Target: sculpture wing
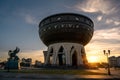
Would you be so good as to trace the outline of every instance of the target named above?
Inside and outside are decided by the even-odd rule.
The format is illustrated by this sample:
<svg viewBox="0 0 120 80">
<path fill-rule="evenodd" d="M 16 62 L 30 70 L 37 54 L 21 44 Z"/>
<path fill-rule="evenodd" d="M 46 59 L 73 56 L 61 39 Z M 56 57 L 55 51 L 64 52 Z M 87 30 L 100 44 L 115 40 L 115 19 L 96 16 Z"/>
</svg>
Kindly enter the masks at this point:
<svg viewBox="0 0 120 80">
<path fill-rule="evenodd" d="M 16 49 L 14 51 L 15 54 L 19 52 L 20 50 L 17 46 Z"/>
</svg>

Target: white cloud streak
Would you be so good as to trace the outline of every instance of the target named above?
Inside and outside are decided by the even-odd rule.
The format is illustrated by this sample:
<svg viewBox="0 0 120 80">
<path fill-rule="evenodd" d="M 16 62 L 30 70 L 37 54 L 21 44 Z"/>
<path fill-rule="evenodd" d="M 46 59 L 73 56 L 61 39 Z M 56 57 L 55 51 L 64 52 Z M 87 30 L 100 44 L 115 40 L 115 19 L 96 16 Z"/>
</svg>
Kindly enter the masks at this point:
<svg viewBox="0 0 120 80">
<path fill-rule="evenodd" d="M 25 15 L 25 21 L 30 24 L 37 24 L 37 22 L 36 22 L 34 17 L 30 15 Z"/>
<path fill-rule="evenodd" d="M 108 50 L 109 48 L 112 52 L 112 54 L 110 55 L 117 56 L 118 55 L 120 47 L 119 44 L 120 46 L 120 37 L 119 39 L 120 35 L 119 32 L 120 34 L 120 28 L 111 28 L 113 29 L 102 30 L 98 30 L 94 32 L 94 34 L 93 38 L 89 44 L 87 45 L 86 46 L 86 50 L 89 56 L 89 54 L 97 54 L 101 53 L 101 56 L 103 52 L 101 52 L 105 49 Z"/>
<path fill-rule="evenodd" d="M 116 26 L 120 25 L 120 21 L 115 20 L 111 19 L 106 19 L 106 24 L 114 24 Z"/>
<path fill-rule="evenodd" d="M 76 5 L 75 4 L 75 8 L 77 8 L 77 9 L 82 11 L 85 12 L 90 12 L 91 13 L 96 12 L 100 12 L 104 14 L 109 14 L 113 12 L 114 10 L 115 12 L 115 8 L 111 6 L 112 3 L 108 0 L 85 0 L 85 1 Z"/>
<path fill-rule="evenodd" d="M 99 21 L 101 21 L 103 17 L 104 16 L 98 16 L 97 19 Z"/>
<path fill-rule="evenodd" d="M 120 25 L 120 22 L 118 21 L 114 21 L 114 24 L 117 25 L 115 26 Z"/>
<path fill-rule="evenodd" d="M 21 12 L 19 13 L 20 17 L 22 17 L 26 23 L 34 25 L 35 24 L 37 24 L 37 22 L 36 18 L 32 15 L 31 15 L 27 13 Z"/>
<path fill-rule="evenodd" d="M 120 40 L 119 37 L 120 37 L 119 32 L 120 32 L 119 28 L 111 28 L 113 29 L 103 30 L 99 30 L 95 31 L 94 36 L 95 39 L 113 39 Z"/>
</svg>

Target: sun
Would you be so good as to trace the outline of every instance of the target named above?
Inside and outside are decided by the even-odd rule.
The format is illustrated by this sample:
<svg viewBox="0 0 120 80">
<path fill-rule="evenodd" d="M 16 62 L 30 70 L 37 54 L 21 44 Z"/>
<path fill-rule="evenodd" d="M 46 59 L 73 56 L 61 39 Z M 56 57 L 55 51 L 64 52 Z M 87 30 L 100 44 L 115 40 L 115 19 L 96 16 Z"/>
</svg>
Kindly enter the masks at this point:
<svg viewBox="0 0 120 80">
<path fill-rule="evenodd" d="M 97 62 L 99 62 L 99 58 L 96 56 L 89 56 L 88 58 L 88 62 L 92 63 Z"/>
</svg>

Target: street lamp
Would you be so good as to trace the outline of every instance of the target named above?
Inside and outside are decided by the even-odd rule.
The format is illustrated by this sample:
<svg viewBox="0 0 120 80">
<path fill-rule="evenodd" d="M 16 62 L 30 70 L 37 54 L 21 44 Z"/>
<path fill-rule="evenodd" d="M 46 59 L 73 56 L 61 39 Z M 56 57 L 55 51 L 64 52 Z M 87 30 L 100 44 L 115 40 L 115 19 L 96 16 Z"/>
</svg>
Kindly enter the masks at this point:
<svg viewBox="0 0 120 80">
<path fill-rule="evenodd" d="M 108 68 L 108 75 L 111 75 L 110 70 L 109 60 L 108 55 L 110 55 L 110 51 L 109 49 L 107 54 L 105 49 L 104 51 L 103 49 L 104 55 L 106 55 L 108 64 L 107 66 Z"/>
</svg>

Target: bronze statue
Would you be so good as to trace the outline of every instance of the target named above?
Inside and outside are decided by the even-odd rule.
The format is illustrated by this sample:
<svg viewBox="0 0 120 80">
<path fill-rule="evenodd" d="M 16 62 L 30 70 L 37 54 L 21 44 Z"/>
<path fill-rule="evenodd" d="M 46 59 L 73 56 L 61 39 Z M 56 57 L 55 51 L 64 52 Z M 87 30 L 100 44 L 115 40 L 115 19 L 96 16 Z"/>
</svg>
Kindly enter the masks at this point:
<svg viewBox="0 0 120 80">
<path fill-rule="evenodd" d="M 9 50 L 8 55 L 11 57 L 9 59 L 19 60 L 18 56 L 15 55 L 21 50 L 17 47 L 16 48 L 16 49 L 12 51 L 13 50 Z"/>
<path fill-rule="evenodd" d="M 20 50 L 17 46 L 15 50 L 9 50 L 8 53 L 9 57 L 8 60 L 5 65 L 4 69 L 7 69 L 9 73 L 10 68 L 11 69 L 19 69 L 19 57 L 16 55 Z"/>
</svg>

